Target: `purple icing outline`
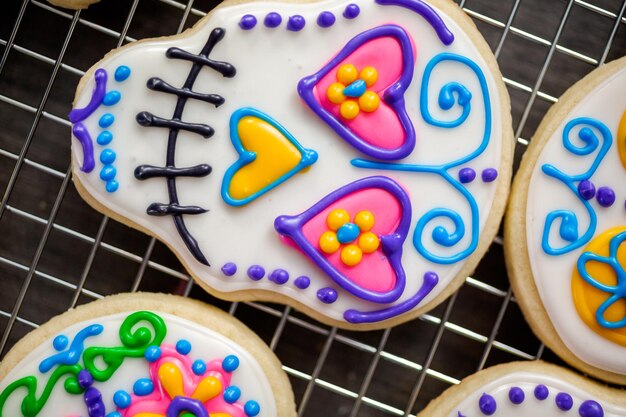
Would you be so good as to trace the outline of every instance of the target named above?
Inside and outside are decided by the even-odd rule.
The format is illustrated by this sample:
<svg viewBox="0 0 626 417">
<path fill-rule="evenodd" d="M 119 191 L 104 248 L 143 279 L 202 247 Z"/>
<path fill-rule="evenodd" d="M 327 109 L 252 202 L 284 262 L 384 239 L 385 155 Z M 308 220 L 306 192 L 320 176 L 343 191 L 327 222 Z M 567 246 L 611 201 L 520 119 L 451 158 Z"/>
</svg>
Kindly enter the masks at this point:
<svg viewBox="0 0 626 417">
<path fill-rule="evenodd" d="M 85 173 L 89 173 L 93 171 L 95 167 L 94 152 L 93 140 L 90 135 L 86 126 L 82 123 L 77 123 L 73 125 L 72 130 L 73 135 L 77 138 L 80 143 L 82 147 L 83 155 L 83 163 L 80 169 Z"/>
<path fill-rule="evenodd" d="M 89 103 L 85 107 L 71 110 L 68 116 L 71 123 L 76 123 L 84 120 L 94 113 L 97 108 L 102 104 L 102 101 L 106 93 L 106 85 L 108 76 L 106 70 L 102 69 L 95 70 L 94 78 L 96 85 L 92 93 L 92 96 Z"/>
<path fill-rule="evenodd" d="M 388 177 L 375 176 L 361 179 L 344 186 L 329 194 L 306 211 L 296 216 L 279 216 L 273 224 L 277 232 L 292 239 L 298 247 L 334 281 L 344 289 L 358 298 L 377 303 L 389 303 L 397 300 L 403 293 L 406 282 L 405 273 L 401 264 L 402 246 L 407 236 L 411 221 L 411 204 L 408 195 L 400 185 Z M 342 198 L 359 191 L 373 188 L 382 189 L 392 194 L 400 203 L 402 213 L 399 225 L 392 234 L 380 236 L 382 250 L 388 258 L 391 266 L 396 275 L 397 281 L 395 286 L 392 290 L 382 293 L 364 289 L 350 280 L 330 264 L 327 259 L 312 243 L 307 240 L 302 231 L 303 226 L 314 217 L 331 205 Z"/>
<path fill-rule="evenodd" d="M 383 6 L 397 6 L 406 8 L 422 16 L 434 29 L 437 35 L 444 45 L 448 46 L 453 43 L 455 38 L 454 35 L 446 25 L 443 20 L 432 7 L 421 0 L 375 0 L 376 3 Z"/>
<path fill-rule="evenodd" d="M 319 71 L 313 75 L 303 78 L 298 85 L 298 93 L 308 106 L 342 138 L 361 152 L 371 157 L 383 160 L 392 160 L 401 159 L 411 154 L 415 146 L 416 140 L 415 129 L 406 110 L 404 94 L 411 83 L 413 77 L 415 60 L 411 38 L 404 29 L 396 25 L 383 25 L 361 33 L 350 40 L 338 54 L 334 57 Z M 395 149 L 386 149 L 375 146 L 368 143 L 344 125 L 342 121 L 322 106 L 315 96 L 314 91 L 316 86 L 329 72 L 337 67 L 339 63 L 368 42 L 383 37 L 392 37 L 399 41 L 402 50 L 404 66 L 400 79 L 385 90 L 382 99 L 397 113 L 405 133 L 405 142 L 399 147 Z"/>
</svg>

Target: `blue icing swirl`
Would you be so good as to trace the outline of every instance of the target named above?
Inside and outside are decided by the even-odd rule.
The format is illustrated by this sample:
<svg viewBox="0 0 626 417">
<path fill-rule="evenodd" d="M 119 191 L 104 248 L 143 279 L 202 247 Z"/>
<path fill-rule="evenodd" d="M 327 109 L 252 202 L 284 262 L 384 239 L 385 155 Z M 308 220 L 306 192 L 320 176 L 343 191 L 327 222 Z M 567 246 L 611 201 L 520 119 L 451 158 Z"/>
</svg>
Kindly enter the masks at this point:
<svg viewBox="0 0 626 417">
<path fill-rule="evenodd" d="M 39 366 L 39 371 L 42 373 L 46 373 L 54 367 L 58 365 L 75 365 L 81 358 L 84 348 L 84 343 L 87 338 L 101 334 L 104 328 L 102 325 L 96 324 L 86 327 L 77 333 L 67 350 L 61 351 L 68 346 L 68 338 L 62 335 L 55 338 L 53 345 L 55 349 L 60 352 L 43 360 Z"/>
</svg>

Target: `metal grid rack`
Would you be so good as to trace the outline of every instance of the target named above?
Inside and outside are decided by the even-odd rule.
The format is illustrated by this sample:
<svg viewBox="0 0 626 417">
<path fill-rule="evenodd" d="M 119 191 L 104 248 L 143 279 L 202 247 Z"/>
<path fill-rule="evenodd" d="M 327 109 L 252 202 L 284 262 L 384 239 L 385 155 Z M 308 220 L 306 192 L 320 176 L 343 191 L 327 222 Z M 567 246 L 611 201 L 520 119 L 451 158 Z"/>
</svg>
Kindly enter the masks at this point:
<svg viewBox="0 0 626 417">
<path fill-rule="evenodd" d="M 84 11 L 72 12 L 51 6 L 43 0 L 3 0 L 0 16 L 0 291 L 0 358 L 24 334 L 70 307 L 122 291 L 161 291 L 185 295 L 218 305 L 243 321 L 261 336 L 279 356 L 294 388 L 300 416 L 390 416 L 415 415 L 430 401 L 450 385 L 484 367 L 508 361 L 540 358 L 557 363 L 561 362 L 535 338 L 523 318 L 507 282 L 500 238 L 496 238 L 474 275 L 446 302 L 421 318 L 389 330 L 361 333 L 349 332 L 322 325 L 286 306 L 256 303 L 227 303 L 208 296 L 192 281 L 172 254 L 159 242 L 96 213 L 81 200 L 70 182 L 70 124 L 67 119 L 77 82 L 85 70 L 109 50 L 136 39 L 176 33 L 192 25 L 220 1 L 214 0 L 104 0 Z M 569 86 L 599 65 L 626 54 L 626 0 L 460 0 L 460 4 L 473 19 L 497 56 L 511 99 L 518 160 L 544 113 Z"/>
</svg>

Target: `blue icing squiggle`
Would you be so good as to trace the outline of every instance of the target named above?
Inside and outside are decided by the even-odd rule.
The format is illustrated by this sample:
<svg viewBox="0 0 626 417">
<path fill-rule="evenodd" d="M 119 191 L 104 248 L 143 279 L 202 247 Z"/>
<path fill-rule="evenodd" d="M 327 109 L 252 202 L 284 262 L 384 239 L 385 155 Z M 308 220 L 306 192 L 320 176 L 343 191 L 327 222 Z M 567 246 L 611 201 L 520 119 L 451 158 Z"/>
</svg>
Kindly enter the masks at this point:
<svg viewBox="0 0 626 417">
<path fill-rule="evenodd" d="M 463 56 L 450 53 L 442 53 L 432 58 L 426 66 L 421 87 L 420 100 L 420 107 L 423 118 L 430 125 L 450 129 L 458 127 L 466 121 L 471 112 L 471 102 L 473 95 L 467 87 L 457 82 L 446 83 L 440 90 L 438 104 L 444 110 L 450 110 L 456 104 L 462 107 L 462 113 L 457 119 L 450 121 L 437 120 L 430 113 L 428 103 L 428 90 L 432 72 L 441 62 L 450 61 L 460 63 L 470 68 L 476 76 L 481 87 L 485 112 L 485 124 L 484 133 L 479 146 L 470 153 L 454 161 L 439 165 L 426 165 L 386 163 L 356 159 L 351 162 L 353 166 L 361 168 L 435 174 L 440 176 L 467 200 L 471 214 L 471 241 L 467 247 L 451 255 L 438 255 L 428 250 L 423 243 L 423 235 L 426 227 L 433 219 L 445 217 L 454 223 L 455 230 L 450 232 L 443 226 L 436 226 L 432 233 L 432 240 L 439 245 L 448 248 L 457 245 L 466 234 L 466 223 L 458 212 L 449 208 L 436 208 L 429 211 L 418 220 L 412 241 L 417 251 L 429 261 L 440 264 L 452 264 L 467 258 L 476 249 L 479 239 L 479 209 L 475 198 L 459 180 L 448 171 L 475 159 L 484 152 L 490 142 L 492 130 L 492 112 L 489 89 L 483 72 L 475 62 Z"/>
<path fill-rule="evenodd" d="M 590 220 L 587 229 L 581 236 L 579 232 L 579 222 L 575 213 L 570 210 L 555 210 L 547 214 L 542 237 L 542 248 L 546 254 L 554 256 L 562 255 L 578 248 L 590 241 L 595 232 L 597 224 L 597 215 L 591 203 L 583 198 L 578 191 L 577 183 L 591 179 L 612 145 L 612 135 L 610 130 L 605 124 L 595 119 L 583 117 L 571 120 L 565 127 L 563 131 L 563 147 L 576 156 L 586 156 L 591 154 L 599 148 L 598 153 L 588 170 L 578 175 L 570 175 L 563 172 L 551 164 L 544 164 L 541 169 L 543 173 L 562 182 L 579 200 L 584 206 L 589 215 Z M 550 233 L 554 224 L 560 219 L 559 235 L 566 243 L 563 247 L 555 248 L 550 242 Z M 579 139 L 583 142 L 583 146 L 578 146 L 571 141 L 570 134 L 573 129 L 582 125 L 587 125 L 592 127 L 583 127 L 578 132 Z M 602 137 L 602 144 L 595 131 L 600 133 Z"/>
<path fill-rule="evenodd" d="M 57 365 L 73 365 L 77 363 L 81 357 L 84 347 L 84 342 L 87 338 L 101 334 L 104 328 L 103 325 L 95 324 L 86 327 L 77 333 L 68 349 L 65 351 L 60 352 L 42 361 L 39 366 L 39 371 L 44 374 Z M 68 346 L 68 338 L 62 335 L 56 337 L 53 343 L 55 350 L 61 350 Z"/>
</svg>

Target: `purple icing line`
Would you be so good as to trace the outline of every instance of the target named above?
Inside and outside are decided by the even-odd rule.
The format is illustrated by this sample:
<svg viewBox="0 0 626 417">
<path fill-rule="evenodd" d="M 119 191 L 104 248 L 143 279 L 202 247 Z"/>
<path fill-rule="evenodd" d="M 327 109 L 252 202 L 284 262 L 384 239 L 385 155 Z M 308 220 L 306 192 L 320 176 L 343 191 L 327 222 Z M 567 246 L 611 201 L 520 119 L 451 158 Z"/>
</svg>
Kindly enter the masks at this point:
<svg viewBox="0 0 626 417">
<path fill-rule="evenodd" d="M 166 417 L 178 417 L 184 412 L 188 412 L 192 414 L 196 417 L 209 417 L 209 414 L 202 403 L 196 399 L 178 396 L 173 399 L 168 408 L 166 412 Z"/>
<path fill-rule="evenodd" d="M 101 104 L 106 93 L 107 73 L 104 69 L 97 69 L 94 76 L 96 85 L 90 101 L 84 108 L 74 109 L 69 113 L 69 119 L 73 124 L 84 120 L 90 116 Z"/>
<path fill-rule="evenodd" d="M 413 296 L 398 304 L 387 308 L 375 311 L 365 312 L 354 310 L 347 310 L 344 314 L 344 318 L 351 323 L 365 323 L 382 321 L 399 315 L 411 310 L 421 302 L 432 290 L 437 284 L 439 279 L 437 274 L 433 272 L 426 272 L 424 275 L 424 280 L 421 287 Z"/>
<path fill-rule="evenodd" d="M 404 7 L 422 16 L 433 27 L 439 38 L 445 45 L 451 45 L 454 41 L 454 34 L 449 29 L 441 18 L 432 7 L 420 0 L 374 0 L 379 4 L 385 6 L 395 6 Z"/>
<path fill-rule="evenodd" d="M 344 289 L 357 297 L 370 301 L 380 303 L 388 303 L 397 300 L 403 293 L 405 286 L 405 275 L 401 261 L 403 243 L 407 236 L 411 220 L 411 204 L 408 196 L 401 186 L 389 178 L 377 176 L 361 179 L 338 189 L 325 197 L 302 214 L 294 216 L 280 216 L 274 221 L 275 230 L 282 235 L 290 237 L 305 253 L 314 262 L 331 278 Z M 307 240 L 302 231 L 303 226 L 314 217 L 342 198 L 358 191 L 375 188 L 386 190 L 400 202 L 402 215 L 399 225 L 394 233 L 380 237 L 383 251 L 387 256 L 397 278 L 396 286 L 392 290 L 383 293 L 365 289 L 356 284 L 341 273 L 329 263 L 327 259 L 312 243 Z"/>
<path fill-rule="evenodd" d="M 385 25 L 364 32 L 351 39 L 341 51 L 317 73 L 301 80 L 298 85 L 298 92 L 301 97 L 313 111 L 345 140 L 357 149 L 367 155 L 381 160 L 392 160 L 404 158 L 412 152 L 415 146 L 416 137 L 415 130 L 406 110 L 404 96 L 406 90 L 412 81 L 414 69 L 414 57 L 412 43 L 406 31 L 397 25 Z M 405 141 L 398 149 L 385 149 L 369 144 L 349 129 L 329 111 L 323 108 L 316 98 L 314 91 L 317 84 L 341 62 L 359 48 L 368 42 L 383 37 L 392 37 L 398 40 L 402 50 L 404 66 L 400 79 L 385 90 L 383 98 L 386 103 L 393 108 L 399 118 L 406 136 Z"/>
<path fill-rule="evenodd" d="M 78 123 L 73 126 L 72 131 L 74 135 L 79 141 L 81 144 L 83 152 L 83 163 L 81 169 L 82 172 L 88 173 L 92 172 L 95 167 L 94 152 L 92 139 L 85 125 L 81 123 Z"/>
</svg>

